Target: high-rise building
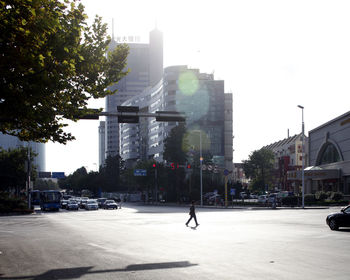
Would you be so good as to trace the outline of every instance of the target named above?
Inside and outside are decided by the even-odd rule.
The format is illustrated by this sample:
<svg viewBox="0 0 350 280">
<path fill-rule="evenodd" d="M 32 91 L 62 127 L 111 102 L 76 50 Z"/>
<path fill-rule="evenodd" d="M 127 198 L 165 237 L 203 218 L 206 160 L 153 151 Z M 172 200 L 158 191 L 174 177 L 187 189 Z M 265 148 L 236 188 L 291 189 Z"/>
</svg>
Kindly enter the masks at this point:
<svg viewBox="0 0 350 280">
<path fill-rule="evenodd" d="M 142 110 L 153 113 L 157 111 L 174 111 L 186 113 L 186 127 L 188 131 L 194 130 L 201 133 L 206 142 L 203 148 L 213 156 L 213 162 L 220 167 L 232 171 L 232 94 L 225 94 L 224 89 L 224 81 L 220 80 L 215 80 L 212 74 L 201 73 L 198 69 L 190 69 L 185 66 L 172 66 L 164 69 L 163 79 L 155 85 L 144 90 L 141 94 L 129 99 L 122 104 L 125 106 L 137 106 Z M 138 159 L 147 159 L 154 158 L 160 161 L 163 161 L 164 142 L 171 130 L 177 124 L 174 122 L 158 122 L 153 118 L 140 118 L 139 124 L 120 124 L 120 154 L 122 158 L 128 161 L 134 161 Z"/>
<path fill-rule="evenodd" d="M 133 43 L 128 43 L 130 50 L 127 60 L 127 67 L 130 71 L 129 74 L 112 87 L 113 90 L 117 89 L 118 93 L 106 97 L 106 112 L 117 112 L 117 107 L 130 98 L 138 95 L 146 88 L 155 84 L 162 79 L 163 71 L 163 37 L 162 32 L 157 29 L 150 32 L 149 40 L 149 44 Z M 119 154 L 119 126 L 117 117 L 106 117 L 105 128 L 105 150 L 100 146 L 101 159 L 105 158 L 109 155 L 114 155 Z M 118 44 L 118 43 L 112 40 L 111 47 L 112 48 Z M 104 160 L 99 163 L 104 165 Z"/>
</svg>

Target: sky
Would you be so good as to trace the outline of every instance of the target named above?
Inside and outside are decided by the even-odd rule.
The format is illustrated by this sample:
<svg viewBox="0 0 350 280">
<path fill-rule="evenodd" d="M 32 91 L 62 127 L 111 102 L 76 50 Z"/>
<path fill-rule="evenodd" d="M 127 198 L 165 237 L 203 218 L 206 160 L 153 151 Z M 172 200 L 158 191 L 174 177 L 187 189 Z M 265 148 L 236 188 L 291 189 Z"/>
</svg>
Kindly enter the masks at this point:
<svg viewBox="0 0 350 280">
<path fill-rule="evenodd" d="M 302 112 L 298 105 L 304 106 L 305 133 L 343 114 L 350 111 L 350 1 L 294 0 L 289 1 L 279 0 L 251 0 L 231 1 L 181 0 L 174 1 L 162 0 L 81 0 L 90 21 L 97 13 L 109 27 L 110 36 L 112 32 L 112 18 L 114 18 L 114 36 L 140 36 L 142 42 L 147 43 L 149 32 L 156 27 L 164 33 L 164 67 L 175 65 L 186 65 L 206 73 L 213 73 L 215 80 L 225 80 L 225 92 L 233 94 L 233 162 L 240 162 L 247 159 L 254 150 L 283 139 L 296 134 L 301 133 Z M 65 145 L 54 143 L 46 144 L 46 171 L 71 173 L 84 165 L 88 171 L 98 170 L 98 121 L 81 120 L 77 123 L 70 124 L 67 130 L 75 135 L 76 140 Z M 105 107 L 104 99 L 90 102 L 91 107 Z"/>
</svg>

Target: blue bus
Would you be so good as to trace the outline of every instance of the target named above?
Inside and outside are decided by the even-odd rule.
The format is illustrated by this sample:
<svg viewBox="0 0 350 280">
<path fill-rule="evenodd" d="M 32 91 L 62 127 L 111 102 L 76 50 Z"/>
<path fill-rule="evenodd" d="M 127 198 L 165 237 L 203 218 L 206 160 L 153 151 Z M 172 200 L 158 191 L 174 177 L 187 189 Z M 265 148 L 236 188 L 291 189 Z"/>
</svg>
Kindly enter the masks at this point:
<svg viewBox="0 0 350 280">
<path fill-rule="evenodd" d="M 51 190 L 47 190 L 45 191 L 41 191 L 40 194 L 40 207 L 42 211 L 50 210 L 57 211 L 60 209 L 60 204 L 61 196 L 62 196 L 60 191 Z"/>
<path fill-rule="evenodd" d="M 32 190 L 31 193 L 31 204 L 34 205 L 40 205 L 40 191 L 38 190 Z"/>
</svg>

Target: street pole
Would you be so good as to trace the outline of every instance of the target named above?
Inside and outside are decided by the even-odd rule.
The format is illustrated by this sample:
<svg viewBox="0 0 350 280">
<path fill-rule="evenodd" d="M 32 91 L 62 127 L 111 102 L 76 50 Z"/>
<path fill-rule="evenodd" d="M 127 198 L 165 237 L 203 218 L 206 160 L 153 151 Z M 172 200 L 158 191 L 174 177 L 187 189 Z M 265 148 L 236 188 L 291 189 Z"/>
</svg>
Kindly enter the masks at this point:
<svg viewBox="0 0 350 280">
<path fill-rule="evenodd" d="M 297 106 L 301 109 L 302 109 L 302 133 L 301 137 L 302 143 L 302 207 L 304 210 L 304 206 L 305 199 L 304 201 L 305 193 L 305 186 L 304 171 L 305 165 L 304 160 L 305 162 L 304 149 L 304 107 L 300 105 Z"/>
<path fill-rule="evenodd" d="M 202 164 L 203 160 L 202 155 L 202 140 L 201 131 L 199 131 L 200 135 L 200 187 L 201 203 L 201 208 L 203 205 L 203 190 L 202 173 Z"/>
<path fill-rule="evenodd" d="M 155 194 L 154 203 L 157 204 L 158 197 L 158 193 L 157 178 L 157 170 L 158 166 L 156 163 L 155 172 Z"/>
<path fill-rule="evenodd" d="M 28 141 L 27 148 L 27 193 L 28 205 L 28 209 L 31 209 L 31 175 L 30 177 L 31 169 L 30 152 L 30 145 Z"/>
</svg>

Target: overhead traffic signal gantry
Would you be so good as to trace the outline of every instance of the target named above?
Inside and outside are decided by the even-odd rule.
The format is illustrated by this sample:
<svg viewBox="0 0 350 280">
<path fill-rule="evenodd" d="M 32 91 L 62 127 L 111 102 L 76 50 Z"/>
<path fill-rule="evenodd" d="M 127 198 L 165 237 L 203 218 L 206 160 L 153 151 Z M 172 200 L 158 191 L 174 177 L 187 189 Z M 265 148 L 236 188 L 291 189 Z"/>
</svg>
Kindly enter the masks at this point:
<svg viewBox="0 0 350 280">
<path fill-rule="evenodd" d="M 100 116 L 118 117 L 118 123 L 138 123 L 140 117 L 144 117 L 148 118 L 152 117 L 156 118 L 156 121 L 163 122 L 185 122 L 186 118 L 185 114 L 181 112 L 171 111 L 156 111 L 155 113 L 145 112 L 140 112 L 139 107 L 137 106 L 117 106 L 117 112 L 101 112 L 101 109 L 85 109 L 79 110 L 78 114 L 73 116 L 77 119 L 81 119 L 98 120 Z"/>
</svg>

